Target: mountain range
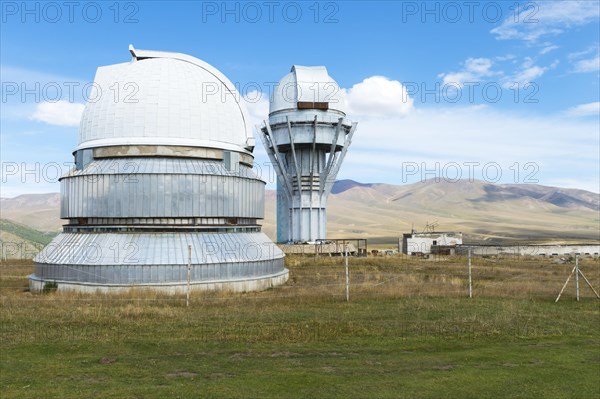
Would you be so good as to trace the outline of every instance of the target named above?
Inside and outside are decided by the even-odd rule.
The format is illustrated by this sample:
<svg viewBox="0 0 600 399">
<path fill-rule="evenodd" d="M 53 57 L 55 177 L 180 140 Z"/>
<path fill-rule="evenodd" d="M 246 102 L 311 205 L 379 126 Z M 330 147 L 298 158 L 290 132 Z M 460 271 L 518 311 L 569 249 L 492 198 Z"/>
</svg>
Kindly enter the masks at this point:
<svg viewBox="0 0 600 399">
<path fill-rule="evenodd" d="M 583 190 L 559 188 L 532 184 L 494 184 L 481 181 L 463 181 L 453 182 L 432 180 L 404 185 L 395 185 L 380 183 L 361 183 L 350 180 L 339 180 L 334 185 L 328 203 L 328 237 L 333 238 L 367 238 L 371 244 L 394 244 L 402 234 L 413 230 L 422 231 L 426 225 L 435 224 L 438 231 L 459 231 L 465 233 L 465 240 L 493 242 L 525 241 L 534 242 L 564 242 L 598 240 L 600 236 L 600 195 Z M 59 217 L 60 194 L 56 193 L 20 195 L 16 198 L 0 198 L 0 218 L 4 219 L 0 236 L 3 241 L 15 240 L 21 231 L 23 241 L 29 241 L 35 236 L 34 244 L 45 241 L 46 234 L 37 237 L 32 231 L 58 233 L 63 222 Z M 265 196 L 266 207 L 262 230 L 271 238 L 275 237 L 276 222 L 275 213 L 276 192 L 268 189 Z"/>
<path fill-rule="evenodd" d="M 478 241 L 482 240 L 503 242 L 521 240 L 535 241 L 586 240 L 598 240 L 600 233 L 600 195 L 583 190 L 559 188 L 532 184 L 494 184 L 476 180 L 452 182 L 431 180 L 407 185 L 365 184 L 345 180 L 336 183 L 338 190 L 330 197 L 328 209 L 328 232 L 331 237 L 356 236 L 394 243 L 399 235 L 413 230 L 422 231 L 427 224 L 437 223 L 437 231 L 462 231 L 469 240 Z"/>
</svg>

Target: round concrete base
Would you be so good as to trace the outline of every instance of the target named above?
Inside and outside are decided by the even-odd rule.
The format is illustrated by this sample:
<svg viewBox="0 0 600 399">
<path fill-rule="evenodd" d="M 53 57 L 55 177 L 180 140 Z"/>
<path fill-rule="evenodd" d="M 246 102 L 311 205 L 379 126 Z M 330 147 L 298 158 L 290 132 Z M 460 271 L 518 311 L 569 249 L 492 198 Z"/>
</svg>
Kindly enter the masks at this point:
<svg viewBox="0 0 600 399">
<path fill-rule="evenodd" d="M 186 292 L 187 288 L 187 281 L 183 282 L 156 284 L 101 284 L 45 279 L 39 278 L 34 274 L 29 275 L 29 288 L 31 292 L 42 292 L 46 283 L 50 283 L 55 286 L 57 291 L 61 292 L 70 291 L 89 293 L 120 293 L 132 290 L 152 290 L 162 292 L 169 294 L 181 294 Z M 218 291 L 241 292 L 260 291 L 284 284 L 289 279 L 289 272 L 287 268 L 282 271 L 272 275 L 236 280 L 206 281 L 191 281 L 190 286 L 190 291 Z"/>
</svg>

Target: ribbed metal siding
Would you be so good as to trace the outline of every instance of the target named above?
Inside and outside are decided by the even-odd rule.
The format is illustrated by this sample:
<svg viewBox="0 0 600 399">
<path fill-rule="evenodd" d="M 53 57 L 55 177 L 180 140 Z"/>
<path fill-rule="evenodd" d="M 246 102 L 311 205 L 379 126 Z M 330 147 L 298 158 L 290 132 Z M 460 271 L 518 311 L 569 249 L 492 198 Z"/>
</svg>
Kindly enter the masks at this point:
<svg viewBox="0 0 600 399">
<path fill-rule="evenodd" d="M 229 217 L 264 218 L 264 185 L 262 181 L 229 176 L 183 175 L 173 174 L 138 174 L 129 179 L 123 179 L 121 175 L 105 175 L 69 177 L 61 180 L 61 218 L 94 217 Z"/>
<path fill-rule="evenodd" d="M 56 237 L 34 260 L 36 264 L 36 277 L 40 278 L 93 283 L 114 284 L 183 282 L 187 280 L 187 246 L 192 244 L 192 281 L 223 281 L 272 275 L 284 271 L 283 252 L 262 233 L 234 233 L 212 234 L 189 233 L 133 234 L 106 233 L 102 234 L 71 234 L 63 233 Z"/>
<path fill-rule="evenodd" d="M 240 233 L 166 233 L 63 233 L 54 238 L 52 242 L 37 255 L 34 261 L 40 263 L 83 265 L 91 264 L 106 265 L 123 264 L 127 265 L 187 263 L 187 247 L 192 244 L 193 252 L 192 263 L 214 263 L 228 261 L 249 261 L 266 260 L 283 257 L 281 250 L 262 232 Z"/>
<path fill-rule="evenodd" d="M 36 264 L 35 277 L 44 280 L 57 280 L 98 284 L 124 284 L 128 285 L 143 284 L 182 283 L 187 282 L 187 265 L 149 265 L 137 266 L 115 265 L 111 266 L 83 265 Z M 284 272 L 284 258 L 267 261 L 241 262 L 226 262 L 211 264 L 192 265 L 191 278 L 192 283 L 201 282 L 225 282 L 229 280 L 234 280 L 258 278 L 264 278 Z"/>
<path fill-rule="evenodd" d="M 196 217 L 207 216 L 263 218 L 264 214 L 264 182 L 247 166 L 241 165 L 235 170 L 227 170 L 223 162 L 197 159 L 147 158 L 97 159 L 82 170 L 73 170 L 61 179 L 62 189 L 61 218 L 78 217 Z"/>
</svg>

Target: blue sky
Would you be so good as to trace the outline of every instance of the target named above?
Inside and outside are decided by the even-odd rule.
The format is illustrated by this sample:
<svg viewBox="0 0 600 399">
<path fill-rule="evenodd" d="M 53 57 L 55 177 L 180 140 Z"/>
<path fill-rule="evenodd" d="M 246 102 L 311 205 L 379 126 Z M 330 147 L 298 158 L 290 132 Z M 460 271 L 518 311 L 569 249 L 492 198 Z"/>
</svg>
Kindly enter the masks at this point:
<svg viewBox="0 0 600 399">
<path fill-rule="evenodd" d="M 77 122 L 83 106 L 82 86 L 92 81 L 98 66 L 129 61 L 128 45 L 133 43 L 136 48 L 183 52 L 211 63 L 238 85 L 243 96 L 259 88 L 264 95 L 247 105 L 255 123 L 267 117 L 269 87 L 287 73 L 292 65 L 325 65 L 345 92 L 351 119 L 360 123 L 353 143 L 339 176 L 365 182 L 410 183 L 438 175 L 441 179 L 472 178 L 502 183 L 536 183 L 600 192 L 600 120 L 599 89 L 600 1 L 506 2 L 367 2 L 355 1 L 333 2 L 71 2 L 2 2 L 0 66 L 2 85 L 1 118 L 2 197 L 26 193 L 59 191 L 55 176 L 68 168 L 72 150 L 77 144 Z M 255 154 L 258 165 L 268 161 L 259 143 Z"/>
</svg>

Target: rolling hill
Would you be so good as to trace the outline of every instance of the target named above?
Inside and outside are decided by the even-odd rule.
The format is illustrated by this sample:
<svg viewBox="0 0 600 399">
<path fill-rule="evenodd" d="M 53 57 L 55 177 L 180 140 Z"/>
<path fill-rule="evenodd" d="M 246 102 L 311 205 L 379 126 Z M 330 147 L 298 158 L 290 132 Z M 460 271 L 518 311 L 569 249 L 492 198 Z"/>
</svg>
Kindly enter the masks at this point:
<svg viewBox="0 0 600 399">
<path fill-rule="evenodd" d="M 60 193 L 51 193 L 49 194 L 30 194 L 22 195 L 12 198 L 0 198 L 0 218 L 9 220 L 20 224 L 25 225 L 40 231 L 51 232 L 59 232 L 63 223 L 60 219 Z"/>
<path fill-rule="evenodd" d="M 331 238 L 356 237 L 367 238 L 374 242 L 394 243 L 401 234 L 415 229 L 421 231 L 427 223 L 438 221 L 438 229 L 448 231 L 463 231 L 468 239 L 501 242 L 520 240 L 537 241 L 567 241 L 598 240 L 600 233 L 600 195 L 583 190 L 567 189 L 530 184 L 512 185 L 491 184 L 481 181 L 437 182 L 433 180 L 406 185 L 366 184 L 346 180 L 336 182 L 328 206 L 328 233 Z M 275 231 L 274 193 L 268 193 L 266 215 L 263 229 L 272 236 Z"/>
</svg>

